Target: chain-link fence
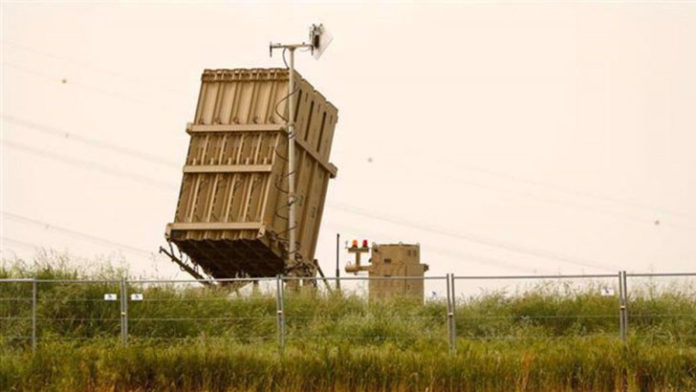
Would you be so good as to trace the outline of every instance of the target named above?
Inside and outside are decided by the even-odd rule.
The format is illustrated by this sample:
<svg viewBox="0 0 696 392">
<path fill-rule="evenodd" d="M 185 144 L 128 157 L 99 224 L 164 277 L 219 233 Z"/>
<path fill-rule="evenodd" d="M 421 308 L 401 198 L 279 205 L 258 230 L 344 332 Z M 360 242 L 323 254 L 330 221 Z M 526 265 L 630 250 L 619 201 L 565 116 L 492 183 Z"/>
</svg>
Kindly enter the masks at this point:
<svg viewBox="0 0 696 392">
<path fill-rule="evenodd" d="M 0 344 L 32 348 L 43 342 L 105 340 L 123 344 L 139 341 L 171 342 L 192 339 L 217 339 L 227 342 L 276 344 L 282 349 L 288 344 L 301 345 L 307 341 L 319 342 L 327 346 L 346 344 L 389 344 L 406 347 L 421 344 L 453 351 L 467 340 L 541 340 L 606 336 L 630 342 L 631 337 L 658 342 L 679 342 L 696 346 L 696 273 L 641 274 L 621 272 L 616 274 L 527 276 L 456 276 L 452 274 L 422 278 L 408 277 L 362 277 L 302 279 L 287 277 L 209 281 L 187 280 L 78 280 L 0 279 Z M 389 282 L 393 294 L 376 296 L 368 287 L 377 281 Z M 424 296 L 400 295 L 399 289 L 414 283 L 422 284 Z"/>
</svg>

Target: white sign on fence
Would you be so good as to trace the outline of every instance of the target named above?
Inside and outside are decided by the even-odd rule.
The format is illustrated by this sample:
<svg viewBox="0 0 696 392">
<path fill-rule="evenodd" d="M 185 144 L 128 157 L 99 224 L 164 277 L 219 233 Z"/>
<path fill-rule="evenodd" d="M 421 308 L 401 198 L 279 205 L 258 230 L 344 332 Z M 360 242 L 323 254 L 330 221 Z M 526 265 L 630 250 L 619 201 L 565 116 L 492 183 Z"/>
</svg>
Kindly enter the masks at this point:
<svg viewBox="0 0 696 392">
<path fill-rule="evenodd" d="M 108 294 L 104 294 L 104 300 L 107 301 L 116 301 L 117 299 L 117 294 L 113 293 L 106 293 Z"/>
<path fill-rule="evenodd" d="M 143 299 L 143 294 L 141 293 L 134 293 L 130 295 L 131 302 L 132 301 L 142 301 Z"/>
</svg>

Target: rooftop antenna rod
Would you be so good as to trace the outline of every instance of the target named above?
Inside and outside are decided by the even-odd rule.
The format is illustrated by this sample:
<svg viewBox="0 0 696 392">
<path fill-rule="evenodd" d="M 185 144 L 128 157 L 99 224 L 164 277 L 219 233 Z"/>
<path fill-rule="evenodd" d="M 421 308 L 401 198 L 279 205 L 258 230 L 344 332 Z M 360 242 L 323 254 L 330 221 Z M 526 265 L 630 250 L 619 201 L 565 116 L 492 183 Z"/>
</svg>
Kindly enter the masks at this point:
<svg viewBox="0 0 696 392">
<path fill-rule="evenodd" d="M 310 27 L 309 36 L 310 43 L 303 42 L 298 44 L 284 44 L 271 42 L 269 46 L 269 53 L 271 57 L 274 49 L 280 49 L 289 51 L 289 77 L 288 100 L 287 139 L 288 153 L 287 177 L 288 181 L 288 253 L 287 251 L 288 262 L 287 266 L 290 270 L 294 269 L 296 262 L 296 235 L 295 231 L 296 223 L 296 211 L 295 174 L 296 170 L 295 153 L 295 83 L 294 58 L 295 50 L 299 48 L 306 48 L 310 50 L 315 59 L 319 59 L 322 54 L 331 41 L 332 37 L 322 24 L 314 24 Z"/>
</svg>

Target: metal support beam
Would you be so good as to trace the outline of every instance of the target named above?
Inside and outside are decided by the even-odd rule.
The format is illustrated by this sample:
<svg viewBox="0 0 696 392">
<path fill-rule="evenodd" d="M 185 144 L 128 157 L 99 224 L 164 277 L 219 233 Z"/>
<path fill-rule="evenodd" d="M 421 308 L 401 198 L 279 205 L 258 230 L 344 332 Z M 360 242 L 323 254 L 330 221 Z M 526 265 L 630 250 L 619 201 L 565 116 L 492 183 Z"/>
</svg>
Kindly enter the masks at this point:
<svg viewBox="0 0 696 392">
<path fill-rule="evenodd" d="M 284 352 L 285 344 L 285 325 L 284 302 L 284 283 L 282 277 L 282 275 L 278 275 L 276 279 L 276 296 L 277 318 L 277 324 L 278 338 L 279 346 L 281 353 Z"/>
<path fill-rule="evenodd" d="M 624 344 L 624 349 L 626 353 L 628 350 L 628 299 L 627 282 L 626 271 L 619 271 L 618 278 L 619 282 L 620 314 L 620 337 Z M 621 375 L 621 392 L 628 392 L 629 388 L 627 369 L 624 368 Z"/>
<path fill-rule="evenodd" d="M 219 223 L 211 222 L 176 222 L 168 225 L 167 229 L 170 234 L 171 231 L 182 230 L 192 230 L 211 231 L 234 230 L 251 230 L 260 231 L 265 229 L 265 225 L 261 222 L 217 222 Z"/>
<path fill-rule="evenodd" d="M 457 349 L 456 326 L 456 300 L 455 281 L 454 274 L 450 272 L 450 279 L 451 283 L 450 287 L 451 291 L 451 326 L 452 344 L 453 352 L 456 353 Z"/>
<path fill-rule="evenodd" d="M 226 133 L 241 132 L 279 132 L 283 130 L 283 125 L 279 124 L 216 124 L 212 125 L 196 124 L 189 123 L 187 125 L 186 132 L 190 134 L 204 132 L 209 133 L 222 132 Z"/>
<path fill-rule="evenodd" d="M 121 312 L 120 311 L 121 330 L 121 340 L 123 345 L 127 345 L 128 337 L 128 297 L 126 281 L 125 277 L 120 280 Z"/>
<path fill-rule="evenodd" d="M 340 291 L 341 287 L 340 282 L 340 269 L 339 265 L 340 253 L 340 235 L 338 232 L 336 235 L 336 287 L 337 291 Z"/>
<path fill-rule="evenodd" d="M 628 340 L 629 328 L 628 303 L 628 298 L 627 279 L 627 275 L 626 271 L 622 271 L 622 278 L 624 298 L 624 309 L 623 314 L 624 322 L 624 332 L 625 336 L 624 340 Z"/>
<path fill-rule="evenodd" d="M 619 271 L 618 275 L 619 291 L 619 334 L 622 341 L 626 342 L 628 337 L 628 329 L 627 302 L 626 271 Z"/>
<path fill-rule="evenodd" d="M 331 288 L 319 264 L 317 259 L 314 259 L 314 264 L 316 267 L 318 272 L 324 283 L 329 294 L 331 294 L 333 293 Z"/>
<path fill-rule="evenodd" d="M 296 241 L 296 207 L 295 178 L 296 165 L 295 158 L 295 91 L 294 61 L 295 47 L 289 47 L 290 56 L 289 63 L 289 79 L 288 102 L 288 118 L 287 122 L 288 154 L 287 176 L 288 186 L 288 244 L 287 267 L 291 268 L 295 265 Z"/>
<path fill-rule="evenodd" d="M 272 171 L 272 165 L 185 165 L 183 169 L 183 173 L 264 173 Z"/>
<path fill-rule="evenodd" d="M 451 353 L 456 353 L 456 345 L 455 322 L 454 318 L 455 314 L 454 289 L 454 275 L 449 273 L 446 276 L 447 305 L 447 318 L 448 340 L 448 345 Z"/>
<path fill-rule="evenodd" d="M 240 124 L 218 125 L 197 125 L 189 124 L 187 128 L 187 133 L 191 134 L 205 132 L 209 133 L 218 132 L 279 132 L 284 130 L 286 126 L 282 125 L 254 124 Z M 330 173 L 330 178 L 335 178 L 338 170 L 336 166 L 321 157 L 319 153 L 306 142 L 301 139 L 295 139 L 296 145 L 309 154 Z M 289 89 L 289 93 L 293 91 Z M 294 122 L 294 115 L 292 119 Z"/>
<path fill-rule="evenodd" d="M 296 169 L 295 154 L 296 144 L 301 145 L 303 149 L 323 165 L 330 165 L 319 158 L 312 148 L 296 137 L 295 126 L 295 112 L 296 108 L 295 101 L 296 97 L 295 76 L 295 53 L 296 49 L 308 48 L 313 51 L 314 45 L 303 43 L 297 44 L 270 44 L 269 48 L 270 54 L 275 49 L 281 49 L 289 52 L 288 73 L 288 92 L 287 96 L 288 114 L 286 125 L 287 137 L 287 169 L 286 174 L 288 185 L 288 198 L 287 202 L 288 210 L 288 223 L 287 227 L 288 241 L 286 267 L 289 271 L 293 271 L 296 263 L 296 202 L 295 175 Z M 335 170 L 329 170 L 335 177 Z"/>
<path fill-rule="evenodd" d="M 198 280 L 205 280 L 206 278 L 188 265 L 184 262 L 162 247 L 159 248 L 159 253 L 163 253 L 168 256 L 171 260 L 177 264 L 188 273 Z M 210 282 L 200 282 L 205 285 L 210 285 Z"/>
<path fill-rule="evenodd" d="M 32 284 L 32 327 L 32 334 L 31 339 L 32 351 L 36 351 L 37 337 L 37 306 L 38 284 L 36 278 L 34 278 Z"/>
</svg>

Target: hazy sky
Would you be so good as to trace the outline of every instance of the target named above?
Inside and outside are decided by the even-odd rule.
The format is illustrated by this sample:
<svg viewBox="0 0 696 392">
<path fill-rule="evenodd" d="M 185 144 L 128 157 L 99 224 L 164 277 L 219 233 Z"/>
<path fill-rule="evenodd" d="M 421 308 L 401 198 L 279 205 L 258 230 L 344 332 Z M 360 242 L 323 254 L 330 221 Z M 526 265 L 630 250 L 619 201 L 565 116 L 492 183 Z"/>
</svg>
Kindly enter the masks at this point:
<svg viewBox="0 0 696 392">
<path fill-rule="evenodd" d="M 94 4 L 79 2 L 48 4 L 2 3 L 1 237 L 2 257 L 32 256 L 36 246 L 66 250 L 78 256 L 121 255 L 133 272 L 184 277 L 166 258 L 147 256 L 164 243 L 164 225 L 173 220 L 188 140 L 184 125 L 192 121 L 203 68 L 281 67 L 282 59 L 268 56 L 268 41 L 294 42 L 305 39 L 308 25 L 323 21 L 335 39 L 319 62 L 304 53 L 297 58 L 298 70 L 340 109 L 331 160 L 339 167 L 338 177 L 330 184 L 317 255 L 327 274 L 334 275 L 335 234 L 378 242 L 421 242 L 423 260 L 431 265 L 430 274 L 584 273 L 614 271 L 696 271 L 696 3 L 619 3 L 576 5 L 565 2 L 488 4 L 479 2 L 457 4 L 431 3 L 262 3 Z"/>
</svg>

